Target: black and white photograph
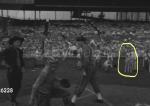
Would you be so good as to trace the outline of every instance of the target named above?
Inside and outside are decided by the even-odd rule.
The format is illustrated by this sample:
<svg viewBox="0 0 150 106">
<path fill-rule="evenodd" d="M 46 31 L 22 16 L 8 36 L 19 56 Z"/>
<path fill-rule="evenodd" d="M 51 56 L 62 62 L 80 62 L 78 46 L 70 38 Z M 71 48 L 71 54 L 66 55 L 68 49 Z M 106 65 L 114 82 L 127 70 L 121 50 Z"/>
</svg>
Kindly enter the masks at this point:
<svg viewBox="0 0 150 106">
<path fill-rule="evenodd" d="M 0 0 L 0 106 L 150 106 L 150 2 L 147 0 Z"/>
</svg>

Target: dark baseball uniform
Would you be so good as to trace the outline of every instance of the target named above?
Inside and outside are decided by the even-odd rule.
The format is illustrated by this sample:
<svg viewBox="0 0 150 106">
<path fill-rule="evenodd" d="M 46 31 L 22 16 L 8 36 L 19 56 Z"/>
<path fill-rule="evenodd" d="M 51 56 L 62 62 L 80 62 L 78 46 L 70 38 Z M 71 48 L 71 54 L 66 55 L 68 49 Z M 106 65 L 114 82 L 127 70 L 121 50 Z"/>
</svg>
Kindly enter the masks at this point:
<svg viewBox="0 0 150 106">
<path fill-rule="evenodd" d="M 83 46 L 82 54 L 81 52 L 81 57 L 79 61 L 81 61 L 82 66 L 81 70 L 83 71 L 82 79 L 79 85 L 79 86 L 75 92 L 76 95 L 77 93 L 77 96 L 80 96 L 85 89 L 89 82 L 91 84 L 93 88 L 96 93 L 100 92 L 99 86 L 98 85 L 96 81 L 96 62 L 92 55 L 92 48 L 88 45 L 84 47 Z"/>
</svg>

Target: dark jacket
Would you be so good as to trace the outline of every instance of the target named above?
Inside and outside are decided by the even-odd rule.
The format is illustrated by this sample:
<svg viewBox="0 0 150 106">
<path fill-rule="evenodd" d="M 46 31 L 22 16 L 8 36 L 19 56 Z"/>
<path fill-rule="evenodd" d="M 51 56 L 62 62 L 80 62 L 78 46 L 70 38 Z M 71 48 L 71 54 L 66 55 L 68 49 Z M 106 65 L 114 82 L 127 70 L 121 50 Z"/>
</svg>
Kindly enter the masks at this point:
<svg viewBox="0 0 150 106">
<path fill-rule="evenodd" d="M 14 47 L 10 47 L 6 49 L 5 49 L 2 54 L 3 59 L 5 62 L 7 64 L 11 67 L 9 68 L 14 68 L 18 67 L 17 64 L 17 56 L 18 58 L 17 54 L 17 50 L 18 50 L 19 56 L 21 67 L 25 66 L 24 65 L 23 56 L 23 50 L 19 49 L 20 48 L 15 49 Z"/>
</svg>

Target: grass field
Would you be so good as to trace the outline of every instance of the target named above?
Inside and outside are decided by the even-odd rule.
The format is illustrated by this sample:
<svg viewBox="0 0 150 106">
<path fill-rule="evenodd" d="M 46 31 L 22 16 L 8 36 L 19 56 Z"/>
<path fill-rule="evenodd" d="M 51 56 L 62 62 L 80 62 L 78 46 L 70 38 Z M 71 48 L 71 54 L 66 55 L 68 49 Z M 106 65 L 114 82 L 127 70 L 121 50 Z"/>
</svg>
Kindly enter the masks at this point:
<svg viewBox="0 0 150 106">
<path fill-rule="evenodd" d="M 116 70 L 112 70 L 115 72 L 105 72 L 101 69 L 97 74 L 97 77 L 101 91 L 105 99 L 106 103 L 107 104 L 97 104 L 93 101 L 97 98 L 96 97 L 90 85 L 88 86 L 83 94 L 79 99 L 78 97 L 77 106 L 149 106 L 147 105 L 137 105 L 140 104 L 149 104 L 150 106 L 150 73 L 148 73 L 140 72 L 138 76 L 135 78 L 126 78 L 122 77 L 118 74 Z M 18 98 L 19 102 L 21 103 L 20 106 L 28 106 L 27 102 L 29 97 L 32 85 L 39 73 L 41 69 L 42 68 L 27 68 L 23 79 L 22 88 Z M 64 62 L 59 68 L 57 74 L 62 77 L 70 79 L 72 86 L 70 89 L 68 89 L 71 93 L 73 92 L 75 87 L 74 86 L 80 81 L 81 77 L 81 72 L 74 69 L 73 68 L 73 63 L 69 62 Z M 0 71 L 0 88 L 7 88 L 8 86 L 6 78 L 6 70 L 2 69 Z M 0 106 L 9 106 L 9 95 L 7 94 L 0 94 Z M 61 100 L 55 100 L 55 98 L 52 104 L 54 104 L 51 106 L 61 106 Z M 31 71 L 34 69 L 36 71 Z M 58 102 L 55 101 L 60 101 Z"/>
</svg>

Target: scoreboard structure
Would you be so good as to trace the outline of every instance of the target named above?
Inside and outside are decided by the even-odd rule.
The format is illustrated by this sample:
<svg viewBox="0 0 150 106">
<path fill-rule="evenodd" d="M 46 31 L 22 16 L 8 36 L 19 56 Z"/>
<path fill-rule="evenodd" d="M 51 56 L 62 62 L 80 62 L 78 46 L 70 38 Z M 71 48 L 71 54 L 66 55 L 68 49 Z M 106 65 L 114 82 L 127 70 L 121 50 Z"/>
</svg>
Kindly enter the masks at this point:
<svg viewBox="0 0 150 106">
<path fill-rule="evenodd" d="M 126 7 L 130 6 L 137 7 L 150 6 L 150 2 L 147 0 L 35 0 L 35 4 L 51 5 L 55 5 L 68 6 L 70 5 L 75 6 L 126 6 Z"/>
<path fill-rule="evenodd" d="M 76 9 L 80 10 L 84 10 L 86 11 L 90 10 L 99 11 L 149 11 L 150 9 L 150 2 L 147 0 L 36 0 L 34 1 L 36 6 L 41 8 L 42 10 L 42 7 L 46 7 L 44 8 L 46 9 L 50 8 L 53 9 L 53 7 L 65 9 L 72 9 L 76 10 Z"/>
</svg>

